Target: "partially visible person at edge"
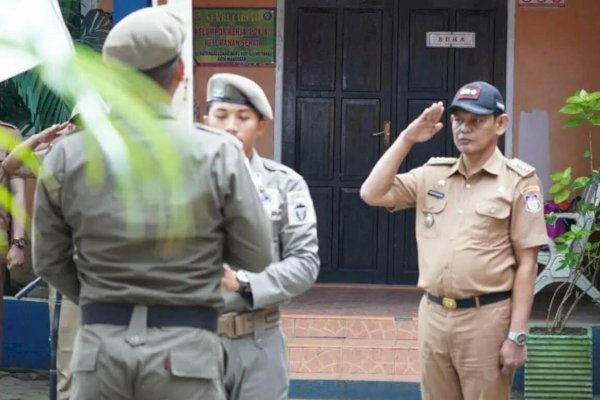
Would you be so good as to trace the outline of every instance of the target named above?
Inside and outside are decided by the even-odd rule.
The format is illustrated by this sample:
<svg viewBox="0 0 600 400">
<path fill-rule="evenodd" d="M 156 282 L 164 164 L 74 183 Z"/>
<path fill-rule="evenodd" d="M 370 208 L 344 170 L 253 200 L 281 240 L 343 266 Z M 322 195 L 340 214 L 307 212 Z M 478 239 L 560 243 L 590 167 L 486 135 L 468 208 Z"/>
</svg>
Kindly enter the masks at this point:
<svg viewBox="0 0 600 400">
<path fill-rule="evenodd" d="M 260 273 L 250 272 L 225 265 L 222 283 L 225 302 L 225 314 L 219 318 L 219 331 L 228 355 L 225 385 L 230 400 L 252 400 L 261 399 L 278 400 L 287 399 L 289 385 L 286 342 L 281 329 L 279 305 L 308 290 L 317 278 L 319 268 L 318 243 L 315 211 L 307 184 L 301 176 L 286 166 L 260 156 L 255 149 L 256 140 L 263 134 L 269 121 L 273 119 L 272 109 L 264 92 L 258 84 L 242 76 L 226 73 L 212 75 L 208 82 L 207 91 L 208 114 L 203 119 L 210 126 L 225 131 L 239 139 L 249 160 L 252 176 L 273 231 L 272 253 L 273 263 Z"/>
<path fill-rule="evenodd" d="M 91 132 L 83 131 L 59 140 L 46 155 L 39 177 L 35 200 L 33 258 L 35 272 L 81 308 L 81 325 L 75 341 L 72 363 L 72 399 L 225 399 L 223 384 L 224 354 L 216 331 L 218 314 L 224 305 L 220 289 L 224 261 L 260 273 L 270 262 L 270 230 L 238 141 L 221 132 L 202 127 L 183 126 L 176 121 L 168 104 L 152 100 L 150 104 L 173 145 L 177 147 L 185 188 L 175 197 L 164 179 L 138 181 L 134 190 L 122 192 L 104 159 L 105 177 L 98 187 L 90 187 L 86 175 L 87 153 L 83 147 L 93 140 Z M 103 58 L 108 61 L 119 61 L 143 73 L 162 87 L 171 98 L 184 77 L 184 66 L 181 54 L 185 33 L 183 20 L 165 6 L 140 9 L 121 20 L 108 34 L 103 49 Z M 189 205 L 189 231 L 177 238 L 178 247 L 165 252 L 164 243 L 173 239 L 162 227 L 165 221 L 156 210 L 173 203 Z M 148 139 L 139 132 L 131 132 L 130 138 L 142 146 Z M 132 200 L 136 200 L 137 212 L 133 213 L 124 206 Z"/>
<path fill-rule="evenodd" d="M 55 124 L 38 133 L 32 135 L 15 147 L 4 159 L 1 164 L 2 168 L 6 174 L 13 176 L 24 178 L 36 178 L 39 171 L 33 171 L 23 162 L 23 158 L 27 152 L 32 152 L 39 162 L 41 163 L 55 141 L 70 133 L 74 132 L 78 127 L 70 120 L 59 124 Z"/>
<path fill-rule="evenodd" d="M 12 195 L 12 200 L 2 194 L 3 200 L 0 206 L 0 363 L 2 359 L 2 350 L 4 319 L 4 309 L 3 298 L 5 289 L 9 287 L 10 283 L 10 278 L 9 271 L 23 266 L 25 261 L 25 247 L 26 243 L 25 230 L 23 223 L 18 221 L 24 221 L 26 216 L 22 215 L 15 217 L 11 217 L 11 212 L 4 207 L 3 204 L 10 204 L 9 201 L 15 201 L 20 207 L 21 211 L 25 210 L 24 180 L 19 177 L 10 177 L 5 172 L 0 170 L 0 182 Z M 8 133 L 13 139 L 21 140 L 21 134 L 18 128 L 10 124 L 0 121 L 0 125 L 3 129 L 3 133 Z M 4 160 L 8 153 L 13 149 L 7 148 L 0 148 L 0 160 Z M 14 214 L 19 209 L 13 209 Z"/>
<path fill-rule="evenodd" d="M 527 327 L 533 300 L 533 292 L 537 271 L 537 253 L 539 247 L 547 242 L 542 206 L 543 202 L 540 182 L 533 167 L 517 159 L 506 159 L 497 148 L 498 140 L 508 127 L 509 120 L 500 91 L 492 85 L 480 81 L 467 84 L 458 90 L 449 108 L 454 142 L 460 153 L 460 158 L 431 158 L 425 165 L 397 175 L 398 169 L 416 143 L 428 142 L 444 126 L 439 120 L 445 110 L 441 102 L 434 103 L 406 127 L 377 163 L 361 188 L 361 196 L 366 203 L 395 211 L 408 208 L 416 208 L 416 231 L 419 259 L 419 285 L 425 292 L 419 307 L 419 343 L 422 396 L 424 400 L 509 400 L 513 371 L 525 362 L 527 355 Z"/>
<path fill-rule="evenodd" d="M 2 162 L 2 168 L 8 175 L 26 178 L 35 178 L 38 174 L 37 170 L 33 170 L 22 162 L 22 158 L 27 150 L 32 152 L 40 163 L 56 141 L 80 129 L 81 123 L 77 117 L 77 106 L 73 111 L 70 120 L 60 124 L 55 124 L 39 133 L 33 135 L 15 147 Z M 69 400 L 72 380 L 70 366 L 75 338 L 80 322 L 80 308 L 68 298 L 63 297 L 61 302 L 58 331 L 58 339 L 56 351 L 57 393 L 57 400 Z M 57 293 L 55 288 L 50 285 L 48 301 L 50 330 L 52 329 Z"/>
</svg>

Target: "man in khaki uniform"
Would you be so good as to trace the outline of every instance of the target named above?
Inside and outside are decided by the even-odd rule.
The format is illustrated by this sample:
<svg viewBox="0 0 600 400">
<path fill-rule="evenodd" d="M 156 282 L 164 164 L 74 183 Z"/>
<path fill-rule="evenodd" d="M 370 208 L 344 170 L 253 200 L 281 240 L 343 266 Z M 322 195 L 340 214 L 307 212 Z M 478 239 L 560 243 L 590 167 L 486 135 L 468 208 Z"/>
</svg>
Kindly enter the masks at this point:
<svg viewBox="0 0 600 400">
<path fill-rule="evenodd" d="M 225 383 L 230 400 L 254 400 L 259 399 L 280 400 L 287 399 L 289 385 L 285 339 L 279 326 L 279 304 L 285 302 L 309 289 L 316 279 L 319 269 L 318 243 L 315 212 L 309 190 L 303 178 L 293 170 L 271 160 L 261 158 L 254 149 L 255 142 L 265 129 L 268 121 L 273 119 L 272 109 L 264 92 L 254 81 L 235 74 L 223 73 L 214 75 L 208 80 L 207 91 L 208 114 L 204 120 L 208 125 L 224 130 L 238 138 L 243 144 L 246 155 L 249 159 L 254 181 L 273 229 L 272 257 L 274 262 L 259 274 L 240 269 L 236 272 L 226 265 L 223 283 L 226 313 L 219 319 L 219 331 L 228 355 Z M 245 265 L 235 265 L 245 269 Z"/>
<path fill-rule="evenodd" d="M 75 337 L 80 324 L 80 310 L 78 306 L 67 298 L 62 296 L 60 308 L 57 343 L 53 343 L 56 347 L 57 399 L 62 400 L 69 400 L 72 380 L 70 365 Z M 36 178 L 39 171 L 34 171 L 20 160 L 26 150 L 32 151 L 39 161 L 42 161 L 56 140 L 60 140 L 65 135 L 72 133 L 77 129 L 73 123 L 68 121 L 63 123 L 54 125 L 30 137 L 15 147 L 2 162 L 2 168 L 6 174 L 23 178 Z M 55 288 L 50 285 L 48 297 L 50 330 L 54 329 L 55 309 L 57 302 L 57 293 Z M 71 117 L 71 121 L 77 112 L 74 110 Z"/>
<path fill-rule="evenodd" d="M 73 375 L 72 399 L 225 399 L 222 385 L 223 353 L 216 331 L 218 314 L 223 305 L 220 289 L 223 262 L 242 265 L 258 273 L 270 263 L 270 230 L 238 142 L 226 134 L 199 127 L 182 126 L 173 117 L 167 105 L 153 102 L 160 123 L 177 149 L 185 188 L 176 194 L 169 190 L 169 182 L 160 179 L 136 182 L 136 191 L 146 194 L 142 197 L 120 191 L 105 162 L 105 177 L 99 187 L 90 188 L 85 175 L 86 153 L 83 148 L 91 140 L 91 133 L 85 131 L 66 137 L 55 144 L 45 158 L 36 190 L 33 254 L 35 272 L 81 308 L 81 326 L 77 335 L 71 367 Z M 184 37 L 183 21 L 165 7 L 140 9 L 126 17 L 111 30 L 104 45 L 103 56 L 107 59 L 120 61 L 142 72 L 162 86 L 171 98 L 182 80 L 184 68 L 180 54 Z M 161 205 L 173 202 L 189 207 L 189 232 L 176 238 L 177 247 L 165 252 L 164 243 L 173 239 L 162 228 Z M 124 205 L 135 199 L 138 213 L 130 213 Z M 131 137 L 140 143 L 150 139 L 138 132 Z"/>
<path fill-rule="evenodd" d="M 10 198 L 4 198 L 0 206 L 0 363 L 2 359 L 3 327 L 3 298 L 5 285 L 9 285 L 9 280 L 7 270 L 23 266 L 25 257 L 25 235 L 24 226 L 11 217 L 10 213 L 2 204 L 8 204 Z M 13 196 L 12 200 L 18 202 L 23 210 L 25 209 L 24 182 L 22 178 L 16 177 L 10 177 L 2 170 L 0 170 L 0 184 Z M 21 140 L 21 134 L 17 127 L 10 124 L 0 121 L 0 125 L 3 129 L 3 133 L 9 133 L 15 141 Z M 0 151 L 0 160 L 4 160 L 11 149 L 3 148 Z"/>
<path fill-rule="evenodd" d="M 454 142 L 461 154 L 459 158 L 432 158 L 423 166 L 396 176 L 399 167 L 414 144 L 427 141 L 443 127 L 439 121 L 444 109 L 441 102 L 433 104 L 408 126 L 378 162 L 361 188 L 361 196 L 368 204 L 387 207 L 394 211 L 412 207 L 416 208 L 416 229 L 420 273 L 418 286 L 426 291 L 419 308 L 419 341 L 422 399 L 427 400 L 509 400 L 513 369 L 526 361 L 526 335 L 537 271 L 537 249 L 547 241 L 542 208 L 542 198 L 540 182 L 532 167 L 517 159 L 507 160 L 497 148 L 497 140 L 505 131 L 509 122 L 502 97 L 496 87 L 484 82 L 473 82 L 462 87 L 455 96 L 450 108 Z"/>
</svg>

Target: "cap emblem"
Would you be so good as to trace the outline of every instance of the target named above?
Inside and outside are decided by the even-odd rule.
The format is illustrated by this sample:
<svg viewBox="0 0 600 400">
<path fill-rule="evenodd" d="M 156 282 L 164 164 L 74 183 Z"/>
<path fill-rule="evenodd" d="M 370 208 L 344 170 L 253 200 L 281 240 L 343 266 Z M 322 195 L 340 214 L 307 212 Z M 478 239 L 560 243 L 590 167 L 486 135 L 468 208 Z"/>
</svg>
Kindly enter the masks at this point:
<svg viewBox="0 0 600 400">
<path fill-rule="evenodd" d="M 468 85 L 461 88 L 458 93 L 458 97 L 457 100 L 475 100 L 479 99 L 481 91 L 481 87 L 479 85 L 471 84 L 473 85 Z"/>
</svg>

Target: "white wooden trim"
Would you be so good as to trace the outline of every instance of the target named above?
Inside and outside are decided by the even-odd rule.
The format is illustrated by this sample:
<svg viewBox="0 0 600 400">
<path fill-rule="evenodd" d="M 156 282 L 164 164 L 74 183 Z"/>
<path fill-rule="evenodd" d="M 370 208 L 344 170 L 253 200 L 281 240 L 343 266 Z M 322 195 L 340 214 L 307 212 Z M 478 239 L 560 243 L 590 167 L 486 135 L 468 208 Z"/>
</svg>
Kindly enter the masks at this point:
<svg viewBox="0 0 600 400">
<path fill-rule="evenodd" d="M 179 120 L 188 126 L 192 125 L 194 121 L 194 89 L 193 72 L 194 68 L 193 53 L 193 22 L 192 15 L 193 13 L 192 0 L 168 0 L 167 5 L 180 15 L 184 20 L 186 35 L 181 54 L 185 67 L 185 75 L 184 80 L 179 86 L 173 97 L 172 105 L 176 116 Z M 153 7 L 157 4 L 157 0 L 152 0 Z"/>
<path fill-rule="evenodd" d="M 514 113 L 514 84 L 515 38 L 516 6 L 516 0 L 508 0 L 507 29 L 507 54 L 506 77 L 506 109 L 511 121 L 505 135 L 505 155 L 508 157 L 513 157 L 513 130 L 515 122 L 518 117 Z"/>
<path fill-rule="evenodd" d="M 275 111 L 273 149 L 273 159 L 280 162 L 282 158 L 282 150 L 283 104 L 283 77 L 284 55 L 284 26 L 285 0 L 278 0 L 276 14 L 276 55 L 275 78 Z"/>
</svg>

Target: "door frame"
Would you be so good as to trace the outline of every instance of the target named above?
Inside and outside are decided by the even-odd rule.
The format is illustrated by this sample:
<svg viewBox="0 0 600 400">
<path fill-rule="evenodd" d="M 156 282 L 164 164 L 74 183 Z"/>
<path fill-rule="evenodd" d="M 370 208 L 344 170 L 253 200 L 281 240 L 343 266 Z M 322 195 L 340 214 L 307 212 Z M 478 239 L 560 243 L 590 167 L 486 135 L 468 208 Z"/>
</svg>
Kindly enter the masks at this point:
<svg viewBox="0 0 600 400">
<path fill-rule="evenodd" d="M 275 77 L 275 110 L 273 148 L 273 157 L 276 161 L 281 162 L 283 150 L 283 94 L 284 38 L 285 4 L 287 0 L 277 0 L 276 13 L 276 54 Z M 514 101 L 514 71 L 515 37 L 516 0 L 507 0 L 507 43 L 506 66 L 506 96 L 505 100 L 507 112 L 511 117 L 511 122 L 504 136 L 505 137 L 504 154 L 509 158 L 513 156 L 513 132 L 514 122 L 516 118 L 513 113 Z"/>
</svg>

